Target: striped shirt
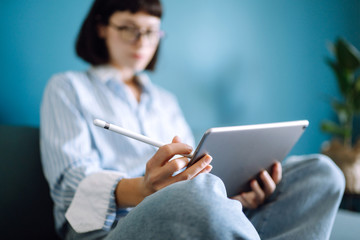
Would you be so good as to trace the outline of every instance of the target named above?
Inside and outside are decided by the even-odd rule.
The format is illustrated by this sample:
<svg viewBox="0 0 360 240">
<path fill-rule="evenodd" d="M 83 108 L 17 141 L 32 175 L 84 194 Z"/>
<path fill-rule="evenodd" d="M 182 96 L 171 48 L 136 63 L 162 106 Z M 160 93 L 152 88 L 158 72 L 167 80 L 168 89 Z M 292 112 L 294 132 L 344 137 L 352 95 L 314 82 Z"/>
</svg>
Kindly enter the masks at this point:
<svg viewBox="0 0 360 240">
<path fill-rule="evenodd" d="M 186 143 L 194 147 L 194 140 L 190 129 L 186 122 L 175 98 L 172 94 L 153 84 L 145 74 L 138 74 L 138 80 L 142 90 L 140 102 L 136 100 L 130 89 L 122 82 L 120 72 L 108 65 L 89 68 L 87 72 L 67 72 L 54 75 L 47 84 L 41 106 L 40 140 L 43 169 L 49 184 L 52 198 L 54 203 L 54 214 L 57 230 L 62 235 L 61 229 L 67 221 L 77 232 L 84 232 L 101 229 L 109 231 L 115 220 L 126 215 L 129 209 L 116 209 L 114 190 L 117 184 L 124 177 L 129 178 L 142 176 L 145 171 L 145 164 L 158 149 L 146 144 L 100 128 L 93 125 L 93 120 L 98 118 L 163 142 L 170 142 L 176 134 Z"/>
</svg>

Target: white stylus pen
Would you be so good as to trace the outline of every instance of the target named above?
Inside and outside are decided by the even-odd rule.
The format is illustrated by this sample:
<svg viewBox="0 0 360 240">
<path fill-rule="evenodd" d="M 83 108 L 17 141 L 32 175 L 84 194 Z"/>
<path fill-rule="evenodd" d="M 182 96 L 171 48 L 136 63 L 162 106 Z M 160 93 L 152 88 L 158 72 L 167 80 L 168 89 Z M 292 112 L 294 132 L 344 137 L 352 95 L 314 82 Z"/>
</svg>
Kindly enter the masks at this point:
<svg viewBox="0 0 360 240">
<path fill-rule="evenodd" d="M 112 131 L 131 138 L 137 140 L 154 146 L 159 148 L 164 145 L 166 144 L 156 140 L 154 140 L 146 136 L 139 134 L 109 123 L 99 119 L 95 119 L 93 122 L 96 126 Z M 190 155 L 184 155 L 185 157 L 192 158 L 192 154 L 188 154 Z"/>
</svg>

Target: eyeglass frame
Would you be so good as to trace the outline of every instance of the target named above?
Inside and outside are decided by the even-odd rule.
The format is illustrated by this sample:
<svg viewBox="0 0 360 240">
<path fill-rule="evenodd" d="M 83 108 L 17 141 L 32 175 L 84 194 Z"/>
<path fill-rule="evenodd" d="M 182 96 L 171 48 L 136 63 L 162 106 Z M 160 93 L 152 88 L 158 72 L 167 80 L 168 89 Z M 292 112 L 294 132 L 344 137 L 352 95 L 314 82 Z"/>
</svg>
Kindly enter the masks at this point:
<svg viewBox="0 0 360 240">
<path fill-rule="evenodd" d="M 147 38 L 151 44 L 151 40 L 149 39 L 149 35 L 146 34 L 150 33 L 146 30 L 147 31 L 141 31 L 140 28 L 136 27 L 132 27 L 124 25 L 120 26 L 110 22 L 109 21 L 108 26 L 112 27 L 118 31 L 120 32 L 127 29 L 131 29 L 135 30 L 134 32 L 136 35 L 133 41 L 127 41 L 127 40 L 122 38 L 122 40 L 123 40 L 131 44 L 133 44 L 137 42 L 143 36 L 147 37 Z M 152 31 L 153 33 L 157 32 L 158 33 L 158 37 L 157 39 L 158 41 L 165 36 L 165 32 L 162 30 L 155 30 L 157 31 Z M 152 45 L 155 45 L 155 43 L 152 43 Z"/>
</svg>

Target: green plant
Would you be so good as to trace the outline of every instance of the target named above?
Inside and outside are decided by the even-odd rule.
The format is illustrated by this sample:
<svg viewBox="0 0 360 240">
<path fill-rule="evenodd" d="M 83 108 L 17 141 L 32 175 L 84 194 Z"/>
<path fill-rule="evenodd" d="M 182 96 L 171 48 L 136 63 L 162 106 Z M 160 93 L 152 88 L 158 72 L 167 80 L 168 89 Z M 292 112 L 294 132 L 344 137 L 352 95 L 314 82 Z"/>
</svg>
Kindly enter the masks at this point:
<svg viewBox="0 0 360 240">
<path fill-rule="evenodd" d="M 340 92 L 342 96 L 342 99 L 332 99 L 331 104 L 338 117 L 338 123 L 327 120 L 321 124 L 321 129 L 325 132 L 329 133 L 340 138 L 345 146 L 352 146 L 353 138 L 353 125 L 354 117 L 358 114 L 360 114 L 360 53 L 355 47 L 343 39 L 339 38 L 335 43 L 329 45 L 329 50 L 335 58 L 326 57 L 326 62 L 331 68 L 335 74 Z"/>
</svg>

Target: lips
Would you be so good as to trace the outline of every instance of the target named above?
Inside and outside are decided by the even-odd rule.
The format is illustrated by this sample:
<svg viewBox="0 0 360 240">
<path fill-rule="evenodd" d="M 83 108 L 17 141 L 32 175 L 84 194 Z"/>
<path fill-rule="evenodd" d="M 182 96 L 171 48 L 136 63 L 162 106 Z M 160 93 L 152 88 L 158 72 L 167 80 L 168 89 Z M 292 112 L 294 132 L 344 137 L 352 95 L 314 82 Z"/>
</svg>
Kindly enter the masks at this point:
<svg viewBox="0 0 360 240">
<path fill-rule="evenodd" d="M 132 53 L 132 57 L 136 59 L 141 59 L 145 56 L 144 55 L 137 53 L 133 54 Z"/>
</svg>

